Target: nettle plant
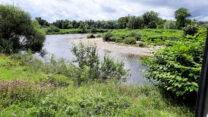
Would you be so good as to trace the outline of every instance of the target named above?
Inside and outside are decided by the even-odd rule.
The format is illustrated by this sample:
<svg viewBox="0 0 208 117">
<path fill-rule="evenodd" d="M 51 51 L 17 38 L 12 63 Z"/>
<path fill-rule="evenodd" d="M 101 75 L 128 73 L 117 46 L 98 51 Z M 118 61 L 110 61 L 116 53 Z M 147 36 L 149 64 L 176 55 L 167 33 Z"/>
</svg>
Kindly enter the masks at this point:
<svg viewBox="0 0 208 117">
<path fill-rule="evenodd" d="M 156 52 L 154 53 L 154 57 L 152 58 L 147 58 L 142 61 L 144 65 L 148 67 L 146 71 L 146 77 L 152 81 L 155 85 L 157 85 L 162 88 L 171 93 L 177 97 L 183 99 L 190 98 L 191 96 L 196 97 L 196 96 L 198 89 L 198 85 L 200 74 L 202 62 L 204 47 L 205 40 L 206 36 L 206 32 L 201 30 L 190 39 L 185 38 L 175 42 L 173 46 L 160 49 Z"/>
</svg>

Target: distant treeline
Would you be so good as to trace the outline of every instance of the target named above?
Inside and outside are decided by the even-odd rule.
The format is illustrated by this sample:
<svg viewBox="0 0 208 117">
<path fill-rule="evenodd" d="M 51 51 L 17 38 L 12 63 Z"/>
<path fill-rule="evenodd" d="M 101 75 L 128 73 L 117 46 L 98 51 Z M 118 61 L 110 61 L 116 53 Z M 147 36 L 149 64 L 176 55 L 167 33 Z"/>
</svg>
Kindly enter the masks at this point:
<svg viewBox="0 0 208 117">
<path fill-rule="evenodd" d="M 59 29 L 78 29 L 76 28 L 82 29 L 82 32 L 85 32 L 85 30 L 90 29 L 90 30 L 103 29 L 126 29 L 124 28 L 133 29 L 145 29 L 149 28 L 156 29 L 156 28 L 161 29 L 182 29 L 186 26 L 190 24 L 192 24 L 193 21 L 196 22 L 196 20 L 192 20 L 187 18 L 191 16 L 191 15 L 186 8 L 179 8 L 179 9 L 175 11 L 174 15 L 176 20 L 175 21 L 162 19 L 157 12 L 151 11 L 146 12 L 140 16 L 136 16 L 130 15 L 118 18 L 118 20 L 108 20 L 110 21 L 98 20 L 99 21 L 91 20 L 79 21 L 73 20 L 71 21 L 66 19 L 64 20 L 58 20 L 54 22 L 50 23 L 40 17 L 37 17 L 36 19 L 40 24 L 43 27 L 50 27 L 49 30 L 49 32 L 59 32 Z M 198 22 L 198 24 L 204 24 L 204 22 Z"/>
</svg>

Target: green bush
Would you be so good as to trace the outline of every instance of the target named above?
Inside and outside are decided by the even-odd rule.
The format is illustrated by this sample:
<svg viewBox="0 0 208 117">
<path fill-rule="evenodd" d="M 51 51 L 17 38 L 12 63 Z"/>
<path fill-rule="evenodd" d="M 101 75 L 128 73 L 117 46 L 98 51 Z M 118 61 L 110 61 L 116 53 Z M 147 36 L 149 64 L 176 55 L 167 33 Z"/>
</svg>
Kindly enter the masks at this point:
<svg viewBox="0 0 208 117">
<path fill-rule="evenodd" d="M 135 37 L 137 41 L 140 41 L 142 36 L 141 35 L 134 32 L 132 32 L 127 36 L 130 37 Z"/>
<path fill-rule="evenodd" d="M 113 36 L 111 32 L 108 32 L 104 34 L 103 39 L 105 41 L 111 41 L 112 36 Z"/>
<path fill-rule="evenodd" d="M 184 34 L 187 35 L 193 35 L 198 32 L 198 26 L 197 25 L 189 24 L 183 28 Z"/>
<path fill-rule="evenodd" d="M 78 84 L 80 84 L 84 81 L 88 81 L 101 78 L 101 80 L 105 81 L 111 79 L 120 80 L 125 79 L 128 75 L 128 70 L 124 69 L 124 64 L 123 62 L 117 63 L 114 62 L 112 58 L 111 60 L 109 57 L 104 56 L 104 58 L 103 62 L 101 62 L 98 55 L 97 48 L 92 46 L 85 46 L 82 44 L 81 44 L 77 46 L 75 45 L 73 46 L 72 51 L 76 58 L 73 62 L 77 62 L 79 66 L 79 70 L 80 72 L 77 78 L 78 78 Z"/>
<path fill-rule="evenodd" d="M 54 32 L 59 32 L 61 30 L 59 28 L 53 25 L 50 25 L 47 29 L 47 33 Z"/>
<path fill-rule="evenodd" d="M 103 37 L 102 36 L 101 34 L 97 34 L 96 37 L 97 38 Z"/>
<path fill-rule="evenodd" d="M 182 39 L 185 41 L 176 41 L 173 45 L 172 47 L 165 47 L 164 49 L 160 49 L 155 53 L 153 58 L 149 58 L 143 61 L 145 66 L 147 66 L 147 70 L 146 77 L 151 80 L 157 85 L 169 92 L 175 96 L 182 99 L 187 99 L 191 100 L 191 98 L 195 98 L 198 90 L 198 85 L 201 68 L 204 46 L 204 41 L 206 37 L 206 32 L 204 31 L 200 31 L 199 34 L 201 34 L 197 37 L 197 41 L 196 42 L 193 38 L 192 40 Z"/>
<path fill-rule="evenodd" d="M 111 41 L 116 42 L 122 42 L 122 38 L 119 36 L 112 36 L 111 39 Z"/>
<path fill-rule="evenodd" d="M 36 52 L 41 50 L 43 46 L 43 43 L 45 39 L 45 33 L 44 31 L 40 29 L 40 25 L 39 24 L 36 20 L 34 21 L 32 21 L 30 15 L 26 12 L 16 7 L 8 5 L 0 5 L 0 22 L 1 20 L 0 27 L 0 52 L 7 53 L 16 53 L 20 51 L 20 50 L 29 49 Z M 24 42 L 21 42 L 21 37 L 24 37 Z"/>
<path fill-rule="evenodd" d="M 135 37 L 128 37 L 126 38 L 122 41 L 126 44 L 136 44 L 136 40 Z"/>
<path fill-rule="evenodd" d="M 137 45 L 140 47 L 147 47 L 147 44 L 143 42 L 141 42 Z"/>
<path fill-rule="evenodd" d="M 125 70 L 124 68 L 124 64 L 123 62 L 117 63 L 115 63 L 113 59 L 109 57 L 104 56 L 104 60 L 101 65 L 101 75 L 104 80 L 109 79 L 114 79 L 119 81 L 120 80 L 124 80 L 126 79 L 126 75 L 128 75 L 128 70 Z"/>
<path fill-rule="evenodd" d="M 88 38 L 94 38 L 96 37 L 92 34 L 88 34 L 87 37 Z"/>
</svg>

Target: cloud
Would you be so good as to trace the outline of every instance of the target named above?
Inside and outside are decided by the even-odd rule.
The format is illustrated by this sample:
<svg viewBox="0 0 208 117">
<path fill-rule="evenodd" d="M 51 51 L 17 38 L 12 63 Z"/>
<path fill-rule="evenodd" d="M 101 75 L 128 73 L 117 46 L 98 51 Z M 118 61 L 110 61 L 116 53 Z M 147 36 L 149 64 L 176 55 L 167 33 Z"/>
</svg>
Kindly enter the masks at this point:
<svg viewBox="0 0 208 117">
<path fill-rule="evenodd" d="M 173 12 L 169 12 L 172 14 L 172 18 L 174 18 L 173 15 L 174 15 L 174 11 L 178 9 L 179 8 L 184 7 L 182 8 L 187 8 L 192 15 L 191 17 L 192 19 L 195 18 L 199 20 L 203 20 L 205 19 L 203 18 L 208 16 L 208 8 L 207 10 L 208 5 L 208 1 L 206 0 L 126 0 L 127 3 L 127 1 L 129 2 L 133 2 L 139 4 L 143 4 L 145 6 L 149 6 L 156 9 L 159 9 L 163 7 L 163 8 L 170 9 L 168 10 Z M 160 12 L 158 12 L 162 14 L 163 12 L 167 12 L 166 10 Z M 167 13 L 166 14 L 166 15 L 161 15 L 167 18 Z"/>
<path fill-rule="evenodd" d="M 116 9 L 106 6 L 102 6 L 103 11 L 108 13 L 112 13 L 116 12 Z"/>
<path fill-rule="evenodd" d="M 0 0 L 0 4 L 9 4 L 21 7 L 23 9 L 31 14 L 33 18 L 37 17 L 41 17 L 51 22 L 59 19 L 80 20 L 94 19 L 95 20 L 113 20 L 118 18 L 122 16 L 125 16 L 129 14 L 134 15 L 141 15 L 145 12 L 151 10 L 155 10 L 153 11 L 159 12 L 160 16 L 161 17 L 165 19 L 174 19 L 174 11 L 180 7 L 184 7 L 188 8 L 192 15 L 192 18 L 195 18 L 199 20 L 203 20 L 204 21 L 208 19 L 208 8 L 207 10 L 208 5 L 208 1 L 206 0 L 150 0 L 86 0 L 32 0 Z"/>
</svg>

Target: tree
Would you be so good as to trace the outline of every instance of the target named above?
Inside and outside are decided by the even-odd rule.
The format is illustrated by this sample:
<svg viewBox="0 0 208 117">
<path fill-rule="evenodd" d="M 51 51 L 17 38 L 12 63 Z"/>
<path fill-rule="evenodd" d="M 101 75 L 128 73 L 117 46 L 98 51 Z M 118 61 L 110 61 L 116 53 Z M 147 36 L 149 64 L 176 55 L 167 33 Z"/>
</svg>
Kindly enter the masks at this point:
<svg viewBox="0 0 208 117">
<path fill-rule="evenodd" d="M 82 33 L 85 33 L 86 32 L 86 28 L 84 24 L 85 23 L 80 23 L 79 29 L 80 29 Z"/>
<path fill-rule="evenodd" d="M 118 20 L 118 27 L 121 29 L 123 29 L 127 27 L 128 19 L 128 17 L 120 17 Z"/>
<path fill-rule="evenodd" d="M 45 20 L 40 17 L 37 17 L 35 18 L 41 26 L 49 26 L 50 24 Z"/>
<path fill-rule="evenodd" d="M 41 30 L 40 27 L 39 23 L 35 20 L 36 21 L 32 21 L 30 15 L 24 11 L 19 8 L 13 6 L 7 5 L 0 5 L 0 48 L 0 52 L 5 53 L 9 53 L 18 52 L 19 50 L 30 49 L 35 52 L 35 51 L 39 51 L 42 49 L 44 40 L 45 40 L 45 35 L 44 31 Z"/>
<path fill-rule="evenodd" d="M 144 28 L 144 22 L 143 17 L 139 16 L 137 18 L 137 28 L 140 29 Z"/>
<path fill-rule="evenodd" d="M 62 29 L 67 29 L 72 28 L 72 24 L 69 20 L 65 19 L 67 20 L 58 20 L 54 22 L 53 21 L 53 25 L 54 25 L 59 28 Z"/>
<path fill-rule="evenodd" d="M 128 20 L 127 27 L 130 29 L 136 29 L 138 26 L 138 24 L 136 16 L 128 16 Z"/>
<path fill-rule="evenodd" d="M 174 21 L 170 20 L 171 21 L 166 21 L 164 25 L 164 29 L 176 29 L 176 25 Z"/>
<path fill-rule="evenodd" d="M 144 12 L 143 17 L 144 23 L 147 28 L 156 28 L 157 27 L 158 17 L 158 13 L 153 11 L 149 11 L 145 13 Z"/>
<path fill-rule="evenodd" d="M 187 21 L 187 19 L 186 18 L 192 15 L 188 12 L 188 9 L 184 8 L 179 8 L 179 9 L 175 11 L 176 25 L 176 26 L 178 29 L 182 29 L 185 25 Z"/>
</svg>

